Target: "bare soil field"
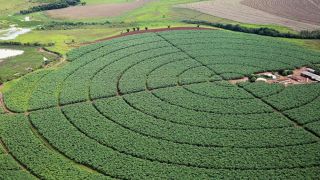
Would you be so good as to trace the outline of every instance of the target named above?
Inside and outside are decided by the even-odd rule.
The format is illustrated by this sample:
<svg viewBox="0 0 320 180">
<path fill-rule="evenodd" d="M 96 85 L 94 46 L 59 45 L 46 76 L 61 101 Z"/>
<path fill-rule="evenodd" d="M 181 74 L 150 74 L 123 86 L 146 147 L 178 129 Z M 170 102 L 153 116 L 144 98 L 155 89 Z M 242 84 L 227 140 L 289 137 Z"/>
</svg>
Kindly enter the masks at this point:
<svg viewBox="0 0 320 180">
<path fill-rule="evenodd" d="M 206 1 L 187 4 L 179 5 L 178 7 L 191 9 L 199 11 L 203 13 L 236 21 L 244 23 L 259 24 L 271 24 L 283 26 L 286 26 L 293 29 L 298 31 L 303 30 L 310 30 L 319 29 L 320 25 L 317 23 L 319 19 L 315 20 L 309 11 L 315 14 L 314 9 L 320 8 L 316 3 L 320 0 L 312 0 L 315 4 L 312 10 L 310 10 L 306 7 L 303 7 L 299 10 L 292 11 L 292 13 L 299 11 L 299 14 L 296 14 L 296 17 L 300 17 L 300 19 L 308 16 L 311 22 L 303 22 L 297 18 L 293 19 L 285 18 L 292 15 L 288 14 L 286 16 L 282 15 L 271 14 L 267 12 L 257 9 L 248 6 L 244 4 L 243 0 L 215 0 L 213 1 Z M 285 4 L 281 6 L 289 9 L 280 13 L 284 14 L 288 13 L 290 9 L 295 8 L 294 5 L 287 5 Z M 302 2 L 308 0 L 295 0 L 291 1 L 281 0 L 281 2 L 286 3 L 295 1 L 299 2 L 302 7 Z M 249 0 L 252 1 L 264 1 L 267 3 L 270 1 L 264 0 Z M 309 14 L 311 15 L 304 15 L 302 18 L 302 14 Z M 310 7 L 312 3 L 310 1 L 309 5 Z M 271 0 L 274 1 L 279 1 L 277 0 Z"/>
<path fill-rule="evenodd" d="M 101 4 L 94 5 L 78 6 L 61 9 L 51 10 L 47 11 L 47 14 L 52 17 L 57 18 L 77 19 L 92 18 L 109 17 L 113 17 L 121 15 L 131 10 L 133 10 L 142 6 L 146 3 L 150 2 L 155 0 L 137 0 L 133 2 L 123 3 Z"/>
<path fill-rule="evenodd" d="M 282 17 L 297 21 L 304 22 L 317 25 L 320 25 L 320 0 L 289 0 L 291 1 L 285 0 L 244 0 L 240 3 L 256 9 L 257 9 Z"/>
</svg>

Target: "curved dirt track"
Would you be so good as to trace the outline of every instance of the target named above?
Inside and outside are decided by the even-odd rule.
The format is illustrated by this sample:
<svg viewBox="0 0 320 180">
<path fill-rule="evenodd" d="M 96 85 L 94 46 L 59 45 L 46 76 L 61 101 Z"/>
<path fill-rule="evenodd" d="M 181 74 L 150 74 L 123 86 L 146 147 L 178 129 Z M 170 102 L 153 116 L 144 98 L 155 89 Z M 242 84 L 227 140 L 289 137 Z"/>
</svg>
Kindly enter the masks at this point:
<svg viewBox="0 0 320 180">
<path fill-rule="evenodd" d="M 94 5 L 78 6 L 60 9 L 52 10 L 47 11 L 47 14 L 52 17 L 57 18 L 77 19 L 90 18 L 111 17 L 113 17 L 121 15 L 131 10 L 133 10 L 142 6 L 146 3 L 147 3 L 154 0 L 137 0 L 133 2 L 120 3 L 100 4 Z"/>
<path fill-rule="evenodd" d="M 276 15 L 268 13 L 258 9 L 253 8 L 243 4 L 242 3 L 243 0 L 215 0 L 213 1 L 206 1 L 180 5 L 178 7 L 186 8 L 199 11 L 203 13 L 236 21 L 245 23 L 258 24 L 272 24 L 276 25 L 285 26 L 299 31 L 302 30 L 311 30 L 320 29 L 320 26 L 313 24 L 290 19 Z M 262 0 L 250 0 L 253 1 L 264 1 Z M 310 13 L 308 12 L 302 12 L 305 13 Z M 315 0 L 313 1 L 319 1 Z"/>
<path fill-rule="evenodd" d="M 257 9 L 282 17 L 290 19 L 317 25 L 320 25 L 320 0 L 289 0 L 291 1 L 285 0 L 244 0 L 240 3 L 256 9 Z"/>
</svg>

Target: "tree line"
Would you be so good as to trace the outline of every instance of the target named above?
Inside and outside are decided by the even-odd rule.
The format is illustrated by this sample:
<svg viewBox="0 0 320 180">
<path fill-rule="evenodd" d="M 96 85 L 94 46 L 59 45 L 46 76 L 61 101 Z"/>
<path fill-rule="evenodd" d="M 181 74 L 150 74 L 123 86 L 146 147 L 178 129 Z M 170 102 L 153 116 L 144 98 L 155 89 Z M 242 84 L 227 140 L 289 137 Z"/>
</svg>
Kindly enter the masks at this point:
<svg viewBox="0 0 320 180">
<path fill-rule="evenodd" d="M 227 24 L 215 23 L 204 21 L 203 21 L 183 20 L 182 22 L 190 24 L 197 24 L 198 26 L 203 25 L 209 26 L 235 31 L 253 34 L 276 37 L 290 38 L 305 39 L 320 39 L 320 30 L 309 31 L 305 30 L 298 33 L 299 34 L 294 34 L 289 32 L 283 33 L 271 28 L 261 27 L 263 28 L 252 28 L 241 26 L 238 24 Z"/>
<path fill-rule="evenodd" d="M 29 43 L 31 42 L 24 43 L 20 42 L 8 41 L 3 41 L 5 42 L 0 42 L 0 45 L 4 45 L 5 47 L 5 45 L 20 46 L 28 46 L 43 47 L 47 47 L 54 46 L 55 44 L 54 42 L 44 43 L 37 42 Z"/>
<path fill-rule="evenodd" d="M 81 0 L 60 0 L 58 1 L 46 4 L 38 5 L 39 6 L 34 6 L 26 10 L 22 10 L 21 9 L 20 14 L 28 14 L 30 13 L 42 11 L 56 9 L 67 8 L 65 7 L 73 6 L 77 5 L 81 3 Z"/>
</svg>

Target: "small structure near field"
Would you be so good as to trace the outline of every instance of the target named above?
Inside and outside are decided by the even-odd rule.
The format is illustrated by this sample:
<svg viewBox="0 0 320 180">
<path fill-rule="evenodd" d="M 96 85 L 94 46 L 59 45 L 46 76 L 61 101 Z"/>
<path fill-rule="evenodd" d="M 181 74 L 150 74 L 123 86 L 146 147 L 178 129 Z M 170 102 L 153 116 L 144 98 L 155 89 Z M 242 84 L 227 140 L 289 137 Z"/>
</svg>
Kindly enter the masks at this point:
<svg viewBox="0 0 320 180">
<path fill-rule="evenodd" d="M 277 76 L 271 73 L 266 73 L 265 75 L 274 80 L 278 79 L 277 78 Z"/>
<path fill-rule="evenodd" d="M 33 68 L 29 67 L 28 68 L 27 66 L 26 71 L 31 72 L 33 71 Z"/>
<path fill-rule="evenodd" d="M 260 82 L 258 81 L 263 82 L 267 82 L 267 79 L 263 78 L 257 78 L 255 82 Z"/>
<path fill-rule="evenodd" d="M 315 72 L 315 70 L 310 68 L 306 68 L 306 71 L 313 73 Z"/>
<path fill-rule="evenodd" d="M 309 78 L 316 81 L 320 82 L 320 76 L 307 71 L 303 71 L 301 74 L 301 76 Z"/>
<path fill-rule="evenodd" d="M 44 65 L 48 65 L 50 63 L 50 59 L 49 61 L 46 57 L 43 57 L 43 63 Z"/>
</svg>

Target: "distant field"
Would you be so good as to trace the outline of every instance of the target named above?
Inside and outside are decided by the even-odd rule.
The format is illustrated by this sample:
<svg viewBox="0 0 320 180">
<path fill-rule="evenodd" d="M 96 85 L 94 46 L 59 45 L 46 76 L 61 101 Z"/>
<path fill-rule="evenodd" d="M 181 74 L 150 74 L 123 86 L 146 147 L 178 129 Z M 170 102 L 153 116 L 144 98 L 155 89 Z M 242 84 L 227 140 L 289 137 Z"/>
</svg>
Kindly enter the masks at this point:
<svg viewBox="0 0 320 180">
<path fill-rule="evenodd" d="M 135 1 L 136 0 L 85 0 L 85 1 L 88 5 L 95 4 L 101 4 L 116 3 L 123 3 Z"/>
<path fill-rule="evenodd" d="M 0 16 L 4 15 L 11 14 L 18 12 L 19 10 L 27 8 L 31 6 L 31 4 L 28 0 L 26 4 L 26 1 L 24 0 L 0 0 Z"/>
<path fill-rule="evenodd" d="M 105 18 L 118 16 L 135 9 L 140 7 L 149 2 L 154 0 L 136 0 L 131 2 L 115 3 L 102 4 L 92 5 L 80 6 L 72 7 L 61 9 L 47 11 L 48 15 L 54 18 L 75 19 L 96 18 L 100 18 L 104 17 Z"/>
<path fill-rule="evenodd" d="M 297 21 L 311 24 L 320 25 L 320 0 L 289 0 L 291 1 L 285 0 L 243 0 L 241 3 L 250 7 L 264 11 L 278 16 Z"/>
<path fill-rule="evenodd" d="M 26 43 L 28 42 L 32 43 L 36 42 L 45 43 L 55 43 L 55 45 L 47 48 L 53 51 L 65 54 L 72 49 L 80 46 L 84 43 L 88 43 L 92 42 L 125 32 L 127 28 L 139 27 L 142 28 L 146 27 L 150 28 L 162 28 L 170 25 L 171 27 L 178 26 L 187 26 L 181 20 L 191 19 L 200 20 L 204 20 L 212 22 L 229 23 L 235 24 L 237 21 L 210 15 L 190 9 L 182 8 L 176 8 L 175 5 L 197 2 L 199 0 L 172 0 L 168 1 L 158 0 L 143 4 L 142 2 L 136 3 L 136 0 L 86 0 L 87 4 L 85 7 L 79 6 L 75 8 L 97 7 L 103 10 L 101 11 L 90 10 L 85 16 L 96 13 L 107 13 L 98 17 L 95 16 L 82 19 L 77 18 L 82 16 L 77 14 L 82 11 L 76 12 L 75 19 L 58 19 L 48 15 L 44 12 L 39 12 L 26 15 L 17 15 L 9 16 L 7 15 L 16 13 L 21 10 L 38 4 L 44 0 L 34 0 L 30 1 L 20 0 L 16 0 L 8 1 L 0 0 L 1 4 L 0 21 L 0 27 L 7 28 L 13 24 L 18 24 L 19 27 L 33 28 L 37 26 L 49 23 L 53 21 L 62 22 L 103 22 L 108 21 L 112 23 L 103 26 L 99 25 L 79 26 L 53 29 L 43 30 L 39 30 L 33 29 L 32 32 L 20 36 L 13 41 Z M 280 25 L 241 23 L 242 26 L 257 27 L 268 27 L 273 28 L 282 32 L 294 31 Z M 110 10 L 110 4 L 121 6 L 126 6 L 132 3 L 143 5 L 131 10 L 123 8 L 115 13 L 112 11 L 108 11 L 102 8 L 107 6 Z M 293 40 L 298 44 L 320 50 L 319 41 Z M 27 16 L 30 16 L 31 20 L 29 23 L 22 20 Z M 54 0 L 45 0 L 45 2 L 51 2 Z M 112 12 L 111 16 L 107 15 Z M 63 12 L 60 16 L 64 16 Z"/>
<path fill-rule="evenodd" d="M 320 14 L 319 4 L 318 0 L 314 1 L 305 0 L 301 1 L 295 0 L 297 1 L 282 1 L 250 0 L 216 0 L 212 1 L 204 1 L 178 6 L 181 7 L 188 8 L 212 15 L 232 20 L 244 23 L 259 24 L 264 24 L 279 25 L 289 27 L 295 30 L 312 30 L 320 28 L 319 20 Z"/>
<path fill-rule="evenodd" d="M 38 71 L 20 79 L 4 92 L 4 102 L 8 111 L 0 116 L 0 179 L 9 177 L 13 179 L 102 179 L 205 179 L 319 179 L 320 159 L 320 83 L 285 87 L 280 84 L 252 83 L 230 84 L 227 80 L 240 78 L 258 72 L 289 69 L 305 65 L 320 63 L 320 52 L 311 51 L 275 38 L 218 30 L 184 30 L 147 33 L 122 37 L 79 48 L 68 53 L 69 63 L 59 69 Z"/>
</svg>

